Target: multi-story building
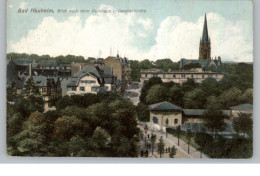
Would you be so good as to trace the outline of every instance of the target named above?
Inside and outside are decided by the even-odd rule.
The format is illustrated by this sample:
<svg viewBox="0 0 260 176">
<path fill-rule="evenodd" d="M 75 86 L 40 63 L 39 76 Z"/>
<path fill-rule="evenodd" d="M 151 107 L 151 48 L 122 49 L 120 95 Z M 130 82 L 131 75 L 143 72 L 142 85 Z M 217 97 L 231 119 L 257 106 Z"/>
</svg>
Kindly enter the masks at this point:
<svg viewBox="0 0 260 176">
<path fill-rule="evenodd" d="M 117 54 L 117 56 L 115 57 L 110 56 L 105 59 L 104 60 L 104 65 L 107 66 L 111 66 L 113 69 L 113 74 L 117 79 L 120 83 L 121 84 L 120 88 L 120 92 L 123 93 L 125 90 L 128 84 L 130 83 L 131 79 L 131 74 L 130 63 L 126 57 L 122 58 Z"/>
<path fill-rule="evenodd" d="M 161 78 L 163 82 L 169 82 L 173 81 L 173 82 L 182 84 L 182 83 L 186 82 L 188 78 L 193 79 L 196 83 L 200 83 L 207 78 L 213 78 L 217 80 L 217 81 L 221 80 L 224 76 L 224 73 L 215 72 L 207 71 L 202 71 L 202 69 L 194 69 L 187 71 L 174 71 L 164 72 L 160 70 L 156 69 L 153 69 L 149 70 L 142 70 L 141 72 L 141 76 L 140 80 L 141 82 L 141 86 L 152 77 L 159 77 Z"/>
<path fill-rule="evenodd" d="M 96 94 L 97 92 L 104 91 L 111 91 L 115 89 L 116 87 L 116 79 L 113 74 L 113 68 L 108 66 L 97 67 L 93 66 L 87 66 L 75 74 L 71 77 L 69 82 L 67 85 L 67 95 L 76 95 L 74 94 L 82 95 L 88 93 L 92 93 Z"/>
<path fill-rule="evenodd" d="M 36 75 L 51 76 L 68 77 L 72 76 L 71 75 L 71 65 L 61 64 L 60 65 L 57 61 L 51 60 L 47 60 L 45 61 L 40 61 L 39 63 L 35 63 L 35 61 L 34 60 L 31 66 L 30 64 L 30 70 L 31 68 L 32 75 Z"/>
<path fill-rule="evenodd" d="M 61 82 L 59 77 L 49 77 L 43 76 L 39 75 L 41 76 L 27 76 L 23 83 L 23 87 L 22 94 L 25 95 L 27 84 L 30 84 L 34 86 L 39 89 L 39 92 L 43 99 L 44 103 L 44 112 L 46 112 L 50 110 L 55 110 L 55 107 L 52 107 L 51 103 L 59 99 L 62 95 Z"/>
<path fill-rule="evenodd" d="M 59 78 L 57 77 L 36 76 L 35 76 L 27 76 L 24 82 L 24 90 L 29 81 L 32 81 L 33 85 L 38 88 L 40 93 L 42 96 L 44 101 L 47 102 L 58 99 L 61 95 L 62 90 L 61 89 L 61 83 Z"/>
</svg>

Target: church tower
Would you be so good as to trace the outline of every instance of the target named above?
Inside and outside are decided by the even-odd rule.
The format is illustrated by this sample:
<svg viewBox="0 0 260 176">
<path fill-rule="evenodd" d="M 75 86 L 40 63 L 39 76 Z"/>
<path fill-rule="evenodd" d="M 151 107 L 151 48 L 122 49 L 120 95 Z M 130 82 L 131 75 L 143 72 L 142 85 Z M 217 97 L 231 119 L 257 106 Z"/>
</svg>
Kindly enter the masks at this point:
<svg viewBox="0 0 260 176">
<path fill-rule="evenodd" d="M 210 39 L 208 33 L 207 22 L 207 18 L 205 13 L 205 15 L 204 24 L 202 36 L 202 39 L 200 39 L 199 56 L 199 60 L 210 60 L 211 56 L 211 44 Z"/>
</svg>

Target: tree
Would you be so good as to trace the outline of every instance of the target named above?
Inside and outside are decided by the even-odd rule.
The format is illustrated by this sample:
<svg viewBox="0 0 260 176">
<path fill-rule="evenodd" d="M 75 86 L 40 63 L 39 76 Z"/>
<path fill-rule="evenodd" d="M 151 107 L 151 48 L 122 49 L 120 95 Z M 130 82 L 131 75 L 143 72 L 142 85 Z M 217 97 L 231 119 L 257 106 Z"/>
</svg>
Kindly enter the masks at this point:
<svg viewBox="0 0 260 176">
<path fill-rule="evenodd" d="M 164 147 L 165 149 L 165 145 L 163 140 L 162 137 L 159 139 L 159 143 L 157 145 L 157 153 L 161 154 L 160 155 L 160 159 L 161 157 L 161 155 L 165 152 Z"/>
<path fill-rule="evenodd" d="M 162 81 L 160 77 L 153 77 L 149 79 L 148 82 L 144 83 L 144 84 L 141 90 L 141 94 L 139 98 L 141 103 L 146 103 L 146 97 L 149 89 L 154 85 L 158 84 L 162 84 Z"/>
<path fill-rule="evenodd" d="M 40 94 L 39 90 L 35 85 L 31 76 L 26 82 L 25 87 L 25 89 L 24 93 L 25 97 L 28 97 L 33 95 L 34 96 L 40 96 Z"/>
<path fill-rule="evenodd" d="M 68 153 L 69 151 L 68 155 L 70 156 L 81 157 L 86 156 L 86 144 L 85 140 L 81 137 L 77 135 L 75 136 L 74 136 L 69 140 L 68 145 Z"/>
<path fill-rule="evenodd" d="M 62 116 L 55 121 L 54 126 L 54 135 L 57 139 L 58 136 L 59 138 L 61 137 L 65 139 L 69 139 L 73 136 L 75 135 L 79 135 L 83 132 L 82 131 L 83 124 L 81 120 L 74 116 Z"/>
<path fill-rule="evenodd" d="M 248 135 L 248 137 L 252 138 L 253 132 L 253 122 L 252 117 L 251 119 L 252 114 L 239 113 L 238 117 L 234 119 L 233 124 L 234 130 L 238 133 L 240 133 Z"/>
<path fill-rule="evenodd" d="M 13 81 L 7 88 L 7 93 L 6 91 L 7 95 L 7 101 L 13 101 L 15 99 L 16 93 L 15 83 Z"/>
<path fill-rule="evenodd" d="M 157 137 L 156 139 L 156 135 L 152 134 L 151 136 L 151 140 L 152 150 L 152 155 L 153 153 L 154 145 L 156 141 Z"/>
<path fill-rule="evenodd" d="M 205 101 L 206 101 L 204 96 L 203 95 L 203 91 L 199 88 L 197 88 L 189 92 L 185 93 L 183 100 L 184 102 L 184 106 L 185 108 L 194 109 L 202 109 L 204 107 Z"/>
<path fill-rule="evenodd" d="M 189 70 L 195 68 L 201 68 L 201 64 L 197 63 L 190 63 L 186 65 L 184 65 L 183 69 L 185 70 Z"/>
<path fill-rule="evenodd" d="M 111 137 L 109 133 L 104 129 L 100 127 L 97 127 L 94 132 L 92 136 L 88 141 L 88 143 L 90 147 L 93 151 L 100 152 L 102 152 L 102 150 L 106 150 L 109 146 L 111 143 Z"/>
<path fill-rule="evenodd" d="M 176 86 L 171 87 L 169 93 L 170 100 L 172 103 L 182 107 L 183 105 L 183 99 L 184 93 L 182 89 L 179 85 L 174 85 Z"/>
<path fill-rule="evenodd" d="M 161 85 L 155 85 L 151 87 L 148 91 L 146 98 L 146 103 L 149 104 L 159 103 L 160 102 L 169 100 L 168 99 L 168 89 L 165 87 Z"/>
<path fill-rule="evenodd" d="M 15 136 L 14 137 L 15 141 L 17 142 L 17 146 L 19 153 L 19 155 L 24 156 L 42 156 L 44 153 L 44 146 L 47 134 L 47 123 L 44 121 L 45 119 L 43 114 L 39 112 L 35 112 L 30 115 L 30 116 L 27 121 L 24 122 L 22 129 L 22 131 Z"/>
<path fill-rule="evenodd" d="M 134 81 L 138 81 L 139 83 L 141 75 L 140 73 L 141 69 L 141 65 L 139 61 L 135 60 L 131 60 L 130 62 L 131 72 L 131 80 Z"/>
<path fill-rule="evenodd" d="M 211 136 L 208 134 L 204 132 L 200 132 L 202 133 L 197 133 L 195 137 L 195 141 L 200 147 L 200 149 L 199 149 L 201 152 L 200 156 L 202 159 L 202 151 L 206 148 L 204 147 L 209 146 L 209 144 L 213 142 L 212 136 Z"/>
<path fill-rule="evenodd" d="M 246 89 L 243 95 L 243 100 L 244 98 L 245 103 L 253 104 L 253 89 L 251 88 L 247 88 L 249 89 Z"/>
<path fill-rule="evenodd" d="M 174 145 L 171 149 L 170 154 L 169 152 L 169 157 L 171 158 L 175 158 L 174 157 L 176 154 L 176 149 Z"/>
<path fill-rule="evenodd" d="M 220 94 L 220 90 L 218 81 L 216 79 L 212 78 L 208 77 L 210 78 L 207 78 L 203 81 L 202 82 L 200 85 L 200 87 L 204 94 L 203 95 L 207 97 L 210 96 L 218 96 Z"/>
<path fill-rule="evenodd" d="M 150 116 L 148 106 L 146 104 L 142 103 L 138 103 L 137 107 L 136 105 L 136 110 L 138 118 L 139 121 L 148 122 L 150 120 Z"/>
<path fill-rule="evenodd" d="M 182 84 L 182 91 L 183 89 L 184 93 L 189 92 L 196 88 L 198 88 L 198 84 L 194 82 L 196 81 L 192 80 L 194 79 L 188 78 L 187 81 Z"/>
<path fill-rule="evenodd" d="M 228 109 L 228 108 L 236 105 L 241 104 L 244 102 L 243 98 L 242 94 L 243 95 L 241 90 L 235 87 L 231 88 L 225 91 L 219 96 L 218 100 L 220 104 L 221 104 L 223 109 Z"/>
<path fill-rule="evenodd" d="M 222 131 L 224 130 L 226 125 L 224 121 L 224 120 L 228 118 L 228 116 L 224 114 L 221 110 L 217 109 L 214 107 L 210 107 L 204 112 L 203 117 L 203 119 L 205 127 L 207 127 L 214 135 L 215 137 L 216 133 L 217 132 Z"/>
</svg>

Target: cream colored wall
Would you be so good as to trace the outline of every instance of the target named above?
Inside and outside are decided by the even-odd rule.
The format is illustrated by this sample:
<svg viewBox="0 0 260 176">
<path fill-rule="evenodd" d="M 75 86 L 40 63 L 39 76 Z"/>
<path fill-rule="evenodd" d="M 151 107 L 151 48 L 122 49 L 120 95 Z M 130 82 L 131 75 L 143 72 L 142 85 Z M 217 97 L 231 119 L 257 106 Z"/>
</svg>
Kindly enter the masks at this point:
<svg viewBox="0 0 260 176">
<path fill-rule="evenodd" d="M 253 111 L 242 111 L 236 110 L 232 110 L 231 113 L 231 120 L 233 120 L 238 117 L 239 113 L 250 114 L 252 114 L 252 118 L 253 116 Z"/>
<path fill-rule="evenodd" d="M 164 78 L 163 75 L 165 74 L 159 73 L 156 75 L 161 78 L 163 82 L 168 82 L 172 81 L 176 83 L 180 83 L 181 84 L 187 81 L 188 78 L 194 79 L 195 82 L 200 83 L 204 80 L 209 77 L 215 78 L 218 82 L 219 81 L 225 76 L 222 74 L 217 74 L 219 73 L 214 74 L 205 72 L 206 73 L 200 74 L 186 73 L 175 73 L 177 74 L 171 73 L 166 73 Z M 147 73 L 147 77 L 145 76 L 146 74 L 144 73 L 142 73 L 140 78 L 141 86 L 143 86 L 144 82 L 144 81 L 148 80 L 153 77 L 153 74 L 151 73 Z M 186 76 L 183 79 L 181 76 L 183 74 Z M 202 75 L 204 75 L 204 79 L 203 77 Z M 175 75 L 175 77 L 172 76 Z M 156 74 L 155 72 L 154 74 Z M 209 76 L 210 75 L 212 76 Z"/>
<path fill-rule="evenodd" d="M 93 87 L 98 87 L 101 85 L 97 82 L 99 81 L 94 77 L 86 75 L 87 76 L 82 77 L 79 81 L 79 83 L 76 89 L 76 91 L 67 91 L 68 96 L 69 95 L 82 94 L 88 93 L 92 93 L 96 94 L 96 92 L 92 92 L 91 89 Z M 96 81 L 96 83 L 90 84 L 81 83 L 81 81 Z M 81 87 L 85 87 L 85 91 L 81 91 L 80 88 Z"/>
<path fill-rule="evenodd" d="M 203 120 L 200 118 L 185 118 L 184 122 L 182 123 L 203 123 Z"/>
<path fill-rule="evenodd" d="M 157 130 L 162 130 L 166 125 L 166 119 L 168 119 L 168 127 L 176 127 L 182 124 L 182 113 L 180 112 L 166 112 L 154 111 L 150 111 L 150 123 L 153 124 L 154 124 L 153 122 L 153 117 L 156 117 L 158 120 L 158 124 L 155 124 L 156 125 L 154 126 L 160 128 Z M 177 119 L 178 119 L 178 123 L 176 124 L 174 124 L 174 120 Z"/>
</svg>

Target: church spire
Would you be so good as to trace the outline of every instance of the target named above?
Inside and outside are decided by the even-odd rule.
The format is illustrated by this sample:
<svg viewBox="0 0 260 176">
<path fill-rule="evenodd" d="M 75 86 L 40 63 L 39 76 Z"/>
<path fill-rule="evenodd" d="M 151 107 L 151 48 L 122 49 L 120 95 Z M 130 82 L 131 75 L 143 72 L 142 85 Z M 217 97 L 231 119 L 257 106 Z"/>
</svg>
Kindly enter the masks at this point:
<svg viewBox="0 0 260 176">
<path fill-rule="evenodd" d="M 206 15 L 205 13 L 205 17 L 203 29 L 202 38 L 200 39 L 199 56 L 199 60 L 210 60 L 211 58 L 211 44 L 210 39 L 208 34 L 207 19 Z"/>
<path fill-rule="evenodd" d="M 209 37 L 208 34 L 207 20 L 206 13 L 205 15 L 204 24 L 202 38 L 202 42 L 203 44 L 210 43 Z"/>
</svg>

